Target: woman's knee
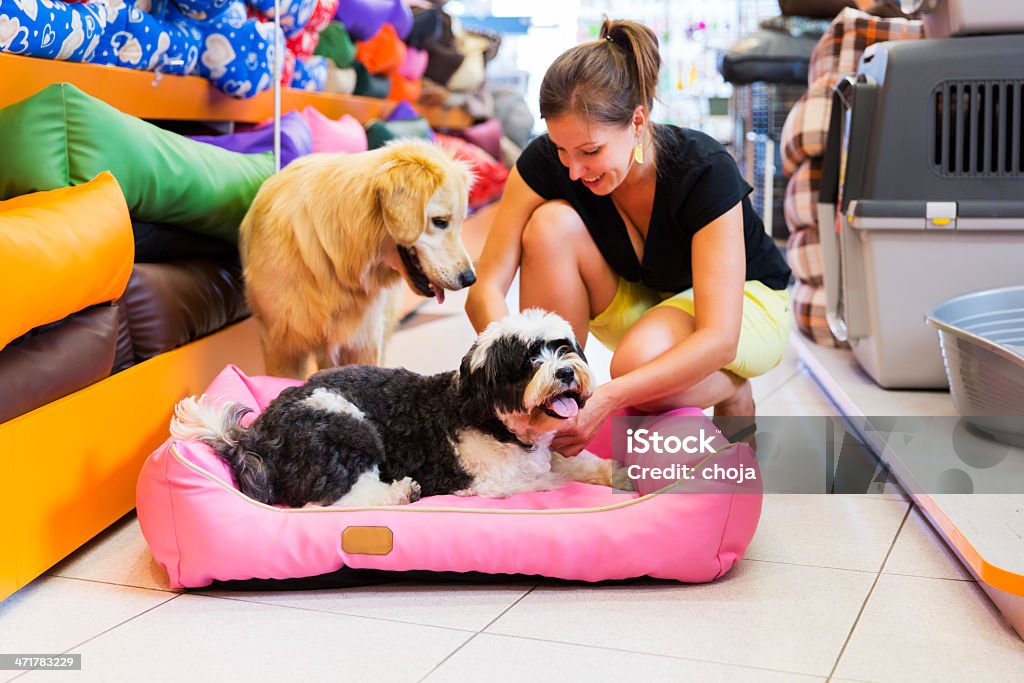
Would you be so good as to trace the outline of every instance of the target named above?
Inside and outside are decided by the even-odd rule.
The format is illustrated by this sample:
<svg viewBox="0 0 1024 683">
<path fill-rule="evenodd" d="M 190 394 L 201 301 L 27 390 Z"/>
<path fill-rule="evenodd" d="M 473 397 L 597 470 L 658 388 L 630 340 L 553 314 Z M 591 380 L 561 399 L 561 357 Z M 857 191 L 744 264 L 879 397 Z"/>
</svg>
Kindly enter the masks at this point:
<svg viewBox="0 0 1024 683">
<path fill-rule="evenodd" d="M 694 331 L 694 322 L 692 317 L 677 309 L 661 307 L 649 310 L 626 334 L 615 350 L 610 366 L 610 373 L 613 378 L 621 376 L 649 363 L 681 342 Z"/>
<path fill-rule="evenodd" d="M 585 225 L 576 211 L 567 202 L 555 200 L 543 203 L 533 211 L 524 229 L 522 237 L 522 248 L 527 255 L 541 251 L 547 253 L 564 251 L 567 244 L 574 244 L 580 238 L 589 236 Z"/>
</svg>

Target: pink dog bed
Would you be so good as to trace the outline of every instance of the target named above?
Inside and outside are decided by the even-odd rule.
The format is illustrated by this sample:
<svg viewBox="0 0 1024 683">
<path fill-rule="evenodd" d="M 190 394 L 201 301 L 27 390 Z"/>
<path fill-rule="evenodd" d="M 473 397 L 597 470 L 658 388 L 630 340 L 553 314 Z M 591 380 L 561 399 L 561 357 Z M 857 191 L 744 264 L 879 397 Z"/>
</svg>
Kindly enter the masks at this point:
<svg viewBox="0 0 1024 683">
<path fill-rule="evenodd" d="M 158 563 L 167 571 L 172 588 L 198 588 L 222 581 L 314 577 L 346 570 L 424 571 L 542 576 L 591 582 L 647 576 L 689 582 L 708 582 L 726 573 L 743 555 L 757 526 L 761 508 L 760 481 L 728 486 L 725 493 L 678 493 L 679 483 L 647 495 L 616 492 L 604 487 L 573 483 L 555 491 L 520 494 L 504 499 L 436 495 L 402 507 L 281 509 L 259 503 L 238 492 L 228 468 L 204 443 L 168 440 L 146 460 L 137 484 L 137 508 L 141 529 Z M 268 377 L 247 377 L 235 366 L 226 367 L 204 393 L 225 401 L 238 401 L 260 411 L 283 389 L 298 382 Z M 715 458 L 725 466 L 753 465 L 752 453 L 745 446 L 724 450 Z"/>
</svg>

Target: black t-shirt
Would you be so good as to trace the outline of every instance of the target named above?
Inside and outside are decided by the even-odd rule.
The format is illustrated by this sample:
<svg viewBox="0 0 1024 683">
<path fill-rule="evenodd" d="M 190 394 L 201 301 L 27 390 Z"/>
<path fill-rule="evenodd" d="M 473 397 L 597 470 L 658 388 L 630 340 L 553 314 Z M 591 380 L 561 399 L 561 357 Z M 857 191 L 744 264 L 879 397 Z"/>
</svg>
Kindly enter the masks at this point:
<svg viewBox="0 0 1024 683">
<path fill-rule="evenodd" d="M 691 243 L 697 231 L 742 201 L 746 258 L 746 280 L 758 280 L 773 289 L 783 289 L 788 285 L 790 269 L 746 197 L 753 190 L 740 175 L 734 160 L 716 140 L 699 131 L 664 125 L 655 127 L 658 145 L 658 172 L 654 202 L 642 262 L 638 261 L 623 221 L 609 195 L 597 196 L 579 181 L 571 181 L 566 167 L 559 161 L 556 147 L 546 134 L 532 140 L 515 164 L 526 184 L 543 198 L 566 200 L 580 215 L 601 253 L 614 271 L 627 280 L 641 283 L 658 292 L 680 292 L 693 287 Z"/>
</svg>

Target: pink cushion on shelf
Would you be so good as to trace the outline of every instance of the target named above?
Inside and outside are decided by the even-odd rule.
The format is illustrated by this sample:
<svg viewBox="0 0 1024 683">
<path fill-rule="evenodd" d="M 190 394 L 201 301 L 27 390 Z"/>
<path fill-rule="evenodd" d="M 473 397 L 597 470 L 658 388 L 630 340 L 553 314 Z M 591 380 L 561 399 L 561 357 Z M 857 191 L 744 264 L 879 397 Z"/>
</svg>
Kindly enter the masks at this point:
<svg viewBox="0 0 1024 683">
<path fill-rule="evenodd" d="M 411 47 L 407 47 L 404 60 L 397 70 L 397 74 L 408 79 L 421 79 L 425 73 L 429 58 L 428 53 L 424 50 Z"/>
<path fill-rule="evenodd" d="M 147 458 L 137 483 L 137 508 L 141 529 L 157 562 L 168 572 L 171 587 L 203 587 L 216 580 L 281 579 L 317 576 L 347 568 L 398 571 L 473 572 L 538 575 L 589 582 L 647 576 L 690 582 L 707 582 L 722 576 L 743 556 L 757 526 L 762 498 L 759 488 L 732 485 L 715 493 L 682 493 L 682 481 L 649 495 L 619 492 L 603 487 L 574 482 L 554 491 L 519 494 L 503 499 L 446 495 L 429 497 L 405 506 L 372 508 L 314 507 L 287 509 L 259 504 L 237 490 L 228 467 L 203 443 L 169 439 Z M 258 412 L 279 392 L 297 382 L 267 377 L 246 377 L 237 367 L 227 366 L 204 393 L 216 400 L 241 402 Z M 394 544 L 386 554 L 367 554 L 346 549 L 341 534 L 351 527 L 387 527 Z M 739 466 L 751 461 L 749 448 L 733 448 L 722 454 L 723 466 Z"/>
<path fill-rule="evenodd" d="M 309 125 L 313 138 L 313 152 L 342 152 L 355 153 L 367 150 L 367 140 L 365 129 L 353 116 L 346 114 L 337 120 L 333 120 L 311 106 L 306 106 L 301 113 Z"/>
<path fill-rule="evenodd" d="M 464 129 L 452 131 L 452 134 L 476 145 L 496 159 L 502 158 L 500 140 L 503 135 L 503 131 L 500 119 L 492 118 Z"/>
</svg>

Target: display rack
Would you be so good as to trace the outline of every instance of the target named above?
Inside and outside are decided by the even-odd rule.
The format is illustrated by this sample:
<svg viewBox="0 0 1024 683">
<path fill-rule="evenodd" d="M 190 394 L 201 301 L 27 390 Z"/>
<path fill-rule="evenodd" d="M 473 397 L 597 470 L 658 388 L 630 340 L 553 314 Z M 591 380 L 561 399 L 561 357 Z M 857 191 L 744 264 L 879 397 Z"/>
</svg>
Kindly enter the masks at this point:
<svg viewBox="0 0 1024 683">
<path fill-rule="evenodd" d="M 205 79 L 195 76 L 173 76 L 104 65 L 58 61 L 0 53 L 0 72 L 3 76 L 0 88 L 0 107 L 17 102 L 56 82 L 66 82 L 128 114 L 144 119 L 211 121 L 228 121 L 254 123 L 273 117 L 273 93 L 269 90 L 247 99 L 231 98 L 217 90 Z M 282 112 L 312 106 L 328 117 L 336 118 L 348 113 L 363 122 L 387 116 L 398 103 L 386 100 L 333 93 L 320 93 L 284 88 L 281 95 Z M 472 117 L 464 109 L 415 106 L 433 128 L 459 129 L 472 125 Z"/>
</svg>

